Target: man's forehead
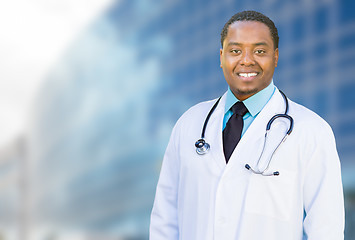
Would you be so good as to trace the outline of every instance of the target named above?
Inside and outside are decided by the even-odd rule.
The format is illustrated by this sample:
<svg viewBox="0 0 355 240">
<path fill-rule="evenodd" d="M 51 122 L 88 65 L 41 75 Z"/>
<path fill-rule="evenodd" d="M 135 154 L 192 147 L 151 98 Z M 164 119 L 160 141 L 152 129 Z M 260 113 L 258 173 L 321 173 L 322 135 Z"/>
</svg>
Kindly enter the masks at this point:
<svg viewBox="0 0 355 240">
<path fill-rule="evenodd" d="M 229 34 L 230 30 L 239 31 L 237 30 L 242 29 L 249 28 L 249 30 L 264 31 L 266 31 L 271 35 L 270 29 L 269 28 L 265 23 L 257 21 L 248 21 L 244 20 L 246 21 L 236 21 L 231 24 L 230 25 L 228 28 L 228 32 Z"/>
<path fill-rule="evenodd" d="M 227 43 L 232 42 L 243 43 L 243 41 L 252 42 L 255 44 L 259 44 L 263 42 L 270 44 L 270 42 L 273 43 L 273 41 L 269 27 L 265 24 L 261 22 L 255 21 L 236 21 L 229 26 L 228 33 L 226 37 Z"/>
<path fill-rule="evenodd" d="M 248 44 L 248 45 L 259 46 L 267 46 L 271 45 L 269 43 L 265 41 L 255 42 L 250 42 L 246 43 L 242 42 L 228 41 L 227 44 L 227 46 L 240 46 Z"/>
</svg>

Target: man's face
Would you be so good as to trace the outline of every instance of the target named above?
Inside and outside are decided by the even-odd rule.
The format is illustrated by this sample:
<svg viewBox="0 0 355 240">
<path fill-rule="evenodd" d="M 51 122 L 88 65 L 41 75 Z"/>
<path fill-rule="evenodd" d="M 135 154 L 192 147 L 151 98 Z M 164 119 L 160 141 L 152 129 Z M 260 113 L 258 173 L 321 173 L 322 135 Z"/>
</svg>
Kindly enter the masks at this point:
<svg viewBox="0 0 355 240">
<path fill-rule="evenodd" d="M 279 54 L 278 49 L 274 49 L 274 45 L 269 28 L 264 23 L 253 21 L 236 21 L 229 26 L 228 33 L 223 43 L 223 49 L 220 50 L 220 60 L 225 78 L 231 90 L 239 100 L 244 100 L 265 88 L 271 83 L 274 71 L 277 64 Z"/>
</svg>

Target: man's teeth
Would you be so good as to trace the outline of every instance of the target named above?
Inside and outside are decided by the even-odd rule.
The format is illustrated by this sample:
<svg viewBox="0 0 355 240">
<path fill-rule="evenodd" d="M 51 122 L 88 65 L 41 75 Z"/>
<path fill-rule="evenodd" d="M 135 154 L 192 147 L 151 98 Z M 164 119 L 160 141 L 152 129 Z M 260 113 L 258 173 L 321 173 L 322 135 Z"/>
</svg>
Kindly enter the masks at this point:
<svg viewBox="0 0 355 240">
<path fill-rule="evenodd" d="M 239 73 L 240 76 L 245 77 L 253 77 L 257 75 L 257 73 Z"/>
</svg>

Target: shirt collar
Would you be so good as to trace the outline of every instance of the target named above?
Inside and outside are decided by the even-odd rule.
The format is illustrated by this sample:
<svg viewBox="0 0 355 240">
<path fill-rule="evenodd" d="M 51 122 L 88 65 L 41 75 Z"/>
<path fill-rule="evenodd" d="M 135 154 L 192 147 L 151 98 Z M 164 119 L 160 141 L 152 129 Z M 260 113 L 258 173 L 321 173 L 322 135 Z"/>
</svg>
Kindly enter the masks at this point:
<svg viewBox="0 0 355 240">
<path fill-rule="evenodd" d="M 244 104 L 247 108 L 250 114 L 254 117 L 259 113 L 270 99 L 272 96 L 276 88 L 273 83 L 273 79 L 270 84 L 267 87 L 255 94 L 243 101 Z M 227 97 L 226 95 L 225 113 L 224 111 L 225 115 L 235 103 L 239 101 L 234 95 L 228 86 Z"/>
</svg>

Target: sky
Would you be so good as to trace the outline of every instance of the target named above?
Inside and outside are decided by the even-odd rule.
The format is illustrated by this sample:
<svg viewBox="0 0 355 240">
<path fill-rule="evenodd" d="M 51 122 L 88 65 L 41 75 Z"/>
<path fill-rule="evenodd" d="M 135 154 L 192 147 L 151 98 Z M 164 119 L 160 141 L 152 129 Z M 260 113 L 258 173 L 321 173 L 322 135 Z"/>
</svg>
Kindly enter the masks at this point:
<svg viewBox="0 0 355 240">
<path fill-rule="evenodd" d="M 114 0 L 14 0 L 10 1 L 0 0 L 0 119 L 0 149 L 9 144 L 17 138 L 22 135 L 25 129 L 32 103 L 37 92 L 42 82 L 51 68 L 75 39 L 82 31 L 114 2 Z"/>
</svg>

